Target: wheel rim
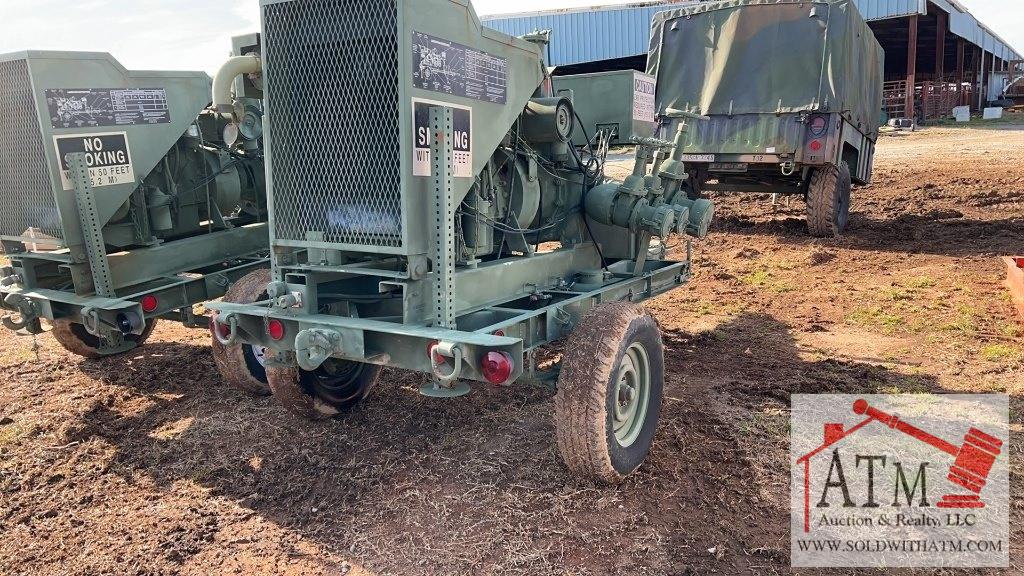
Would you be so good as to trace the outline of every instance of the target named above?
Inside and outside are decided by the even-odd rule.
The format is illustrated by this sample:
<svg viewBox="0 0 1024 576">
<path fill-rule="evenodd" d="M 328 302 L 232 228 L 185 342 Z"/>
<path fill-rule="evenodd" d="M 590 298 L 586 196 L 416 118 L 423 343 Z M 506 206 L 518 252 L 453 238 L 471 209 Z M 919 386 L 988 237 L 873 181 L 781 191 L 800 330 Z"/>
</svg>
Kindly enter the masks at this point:
<svg viewBox="0 0 1024 576">
<path fill-rule="evenodd" d="M 647 353 L 641 343 L 634 343 L 626 351 L 620 363 L 616 377 L 615 400 L 613 419 L 613 429 L 616 440 L 620 446 L 629 447 L 637 441 L 644 427 L 649 406 L 651 389 L 650 361 Z"/>
<path fill-rule="evenodd" d="M 249 349 L 251 354 L 256 361 L 261 367 L 266 368 L 267 352 L 267 347 L 247 345 Z"/>
</svg>

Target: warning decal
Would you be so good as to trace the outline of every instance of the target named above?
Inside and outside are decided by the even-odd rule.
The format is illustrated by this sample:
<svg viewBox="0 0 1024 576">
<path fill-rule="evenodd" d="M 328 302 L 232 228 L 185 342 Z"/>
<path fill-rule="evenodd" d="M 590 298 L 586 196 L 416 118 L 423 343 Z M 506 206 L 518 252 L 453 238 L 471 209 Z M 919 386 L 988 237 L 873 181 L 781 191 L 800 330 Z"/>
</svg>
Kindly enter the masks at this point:
<svg viewBox="0 0 1024 576">
<path fill-rule="evenodd" d="M 472 166 L 472 108 L 457 105 L 413 98 L 414 133 L 413 162 L 415 176 L 432 176 L 431 153 L 431 136 L 429 112 L 432 106 L 444 106 L 453 109 L 453 176 L 459 178 L 470 178 L 474 176 Z"/>
<path fill-rule="evenodd" d="M 73 153 L 85 153 L 91 179 L 92 187 L 98 187 L 122 184 L 131 184 L 136 181 L 125 131 L 116 133 L 90 134 L 53 137 L 61 169 L 61 178 L 64 190 L 70 190 L 74 188 L 66 155 Z"/>
<path fill-rule="evenodd" d="M 506 59 L 473 49 L 457 43 L 414 31 L 412 35 L 413 65 L 413 84 L 416 88 L 500 104 L 506 104 L 508 87 L 508 63 Z"/>
<path fill-rule="evenodd" d="M 654 122 L 656 117 L 655 106 L 656 81 L 654 77 L 638 73 L 634 77 L 633 120 L 644 122 Z"/>
<path fill-rule="evenodd" d="M 166 91 L 162 88 L 146 89 L 142 88 L 100 89 L 91 88 L 87 89 L 47 89 L 45 92 L 52 128 L 71 128 L 157 124 L 169 123 L 171 121 Z"/>
</svg>

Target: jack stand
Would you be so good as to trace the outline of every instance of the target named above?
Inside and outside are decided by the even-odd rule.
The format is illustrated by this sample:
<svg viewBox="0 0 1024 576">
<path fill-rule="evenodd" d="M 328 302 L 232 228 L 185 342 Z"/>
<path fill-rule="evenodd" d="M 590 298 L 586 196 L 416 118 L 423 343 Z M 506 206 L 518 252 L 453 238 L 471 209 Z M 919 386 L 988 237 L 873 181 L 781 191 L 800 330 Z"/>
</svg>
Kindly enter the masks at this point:
<svg viewBox="0 0 1024 576">
<path fill-rule="evenodd" d="M 420 386 L 419 393 L 424 396 L 434 398 L 455 398 L 467 395 L 471 392 L 471 387 L 466 383 L 459 381 L 452 382 L 446 385 L 435 379 L 434 379 Z"/>
</svg>

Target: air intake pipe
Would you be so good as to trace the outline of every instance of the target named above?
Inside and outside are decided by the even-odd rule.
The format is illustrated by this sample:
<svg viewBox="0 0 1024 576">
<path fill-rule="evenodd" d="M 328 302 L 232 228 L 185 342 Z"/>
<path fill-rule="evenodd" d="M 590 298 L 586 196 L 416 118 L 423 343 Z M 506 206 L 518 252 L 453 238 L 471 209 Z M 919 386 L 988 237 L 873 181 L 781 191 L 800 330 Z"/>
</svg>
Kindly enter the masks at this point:
<svg viewBox="0 0 1024 576">
<path fill-rule="evenodd" d="M 254 54 L 243 55 L 230 58 L 223 64 L 214 77 L 212 95 L 214 108 L 220 114 L 229 118 L 233 122 L 238 123 L 231 87 L 236 78 L 241 75 L 262 72 L 262 63 L 260 58 Z"/>
</svg>

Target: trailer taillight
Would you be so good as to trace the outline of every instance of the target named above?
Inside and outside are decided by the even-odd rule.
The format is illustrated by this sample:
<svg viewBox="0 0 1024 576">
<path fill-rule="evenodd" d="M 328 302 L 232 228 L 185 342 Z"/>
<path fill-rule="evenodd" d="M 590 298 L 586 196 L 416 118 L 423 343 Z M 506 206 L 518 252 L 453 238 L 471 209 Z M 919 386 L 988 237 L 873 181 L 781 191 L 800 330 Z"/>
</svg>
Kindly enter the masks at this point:
<svg viewBox="0 0 1024 576">
<path fill-rule="evenodd" d="M 266 329 L 268 336 L 275 341 L 283 340 L 285 336 L 285 326 L 280 320 L 272 319 L 268 321 Z"/>
<path fill-rule="evenodd" d="M 153 295 L 147 295 L 142 298 L 140 303 L 142 308 L 145 313 L 151 313 L 155 311 L 158 307 L 159 303 L 157 298 Z"/>
<path fill-rule="evenodd" d="M 810 150 L 814 151 L 812 152 L 817 152 L 821 150 L 823 146 L 822 142 L 819 140 L 813 140 L 809 145 Z"/>
<path fill-rule="evenodd" d="M 511 375 L 514 366 L 512 356 L 505 352 L 492 351 L 485 354 L 481 362 L 481 371 L 489 383 L 496 385 L 503 385 L 507 383 Z"/>
</svg>

